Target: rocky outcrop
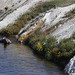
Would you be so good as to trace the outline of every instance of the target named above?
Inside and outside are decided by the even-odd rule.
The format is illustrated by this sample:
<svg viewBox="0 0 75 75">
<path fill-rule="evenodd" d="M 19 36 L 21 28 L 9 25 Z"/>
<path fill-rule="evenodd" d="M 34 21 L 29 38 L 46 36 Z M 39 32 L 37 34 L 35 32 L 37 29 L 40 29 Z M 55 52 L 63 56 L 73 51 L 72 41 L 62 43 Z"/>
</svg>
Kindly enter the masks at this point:
<svg viewBox="0 0 75 75">
<path fill-rule="evenodd" d="M 4 19 L 7 15 L 17 9 L 25 4 L 26 4 L 27 0 L 0 0 L 0 21 Z"/>
<path fill-rule="evenodd" d="M 75 17 L 72 18 L 72 19 L 65 22 L 59 25 L 57 28 L 51 35 L 57 37 L 55 38 L 59 41 L 64 38 L 70 38 L 71 36 L 75 31 Z"/>
<path fill-rule="evenodd" d="M 67 12 L 69 12 L 74 9 L 75 9 L 75 4 L 70 5 L 65 7 L 58 7 L 55 5 L 54 4 L 54 8 L 50 9 L 50 10 L 43 13 L 42 14 L 43 17 L 42 18 L 38 18 L 40 22 L 41 20 L 46 22 L 44 23 L 46 24 L 42 25 L 41 29 L 42 27 L 41 31 L 45 31 L 53 26 L 55 26 L 55 28 L 56 30 L 52 32 L 52 34 L 50 35 L 57 37 L 55 38 L 59 40 L 67 37 L 69 38 L 75 30 L 74 31 L 75 26 L 74 28 L 75 24 L 74 26 L 74 20 L 75 18 L 70 21 L 70 24 L 69 22 L 65 23 L 65 26 L 63 23 L 61 27 L 61 25 L 57 28 L 55 25 L 59 22 L 64 20 L 65 22 L 67 19 L 68 18 L 63 18 Z M 14 23 L 19 17 L 25 13 L 30 10 L 31 7 L 35 7 L 40 1 L 44 2 L 45 1 L 51 1 L 49 0 L 15 0 L 17 1 L 13 0 L 7 0 L 9 1 L 4 0 L 4 1 L 6 4 L 7 6 L 8 2 L 10 5 L 9 6 L 14 4 L 13 8 L 14 7 L 17 7 L 17 4 L 20 4 L 22 6 L 18 6 L 18 8 L 8 15 L 6 17 L 6 13 L 10 11 L 9 10 L 8 11 L 6 7 L 6 9 L 7 11 L 4 13 L 0 15 L 0 20 L 3 20 L 1 21 L 0 22 L 0 30 L 3 28 L 7 27 L 7 26 L 12 24 L 10 23 Z M 36 22 L 37 22 L 36 20 L 38 19 L 34 20 L 36 21 L 35 23 L 33 23 L 34 26 L 32 28 L 31 24 L 32 25 L 32 23 L 27 25 L 28 26 L 22 29 L 21 30 L 19 34 L 19 35 L 24 34 L 22 33 L 26 34 L 28 33 L 24 33 L 27 29 L 31 28 L 32 30 L 31 31 L 35 29 L 33 28 L 36 28 Z M 11 5 L 10 3 L 11 1 L 12 3 Z M 1 4 L 0 7 L 2 6 Z M 28 34 L 29 32 L 30 32 L 29 30 Z M 65 33 L 66 31 L 66 35 Z M 2 3 L 2 0 L 1 1 Z M 66 29 L 68 30 L 65 30 Z"/>
<path fill-rule="evenodd" d="M 70 5 L 65 7 L 56 7 L 56 8 L 52 8 L 52 9 L 50 9 L 50 10 L 46 11 L 45 16 L 42 18 L 42 20 L 45 20 L 45 23 L 44 26 L 42 26 L 42 29 L 41 29 L 43 32 L 46 32 L 48 30 L 48 33 L 49 33 L 48 35 L 50 34 L 51 35 L 55 37 L 59 41 L 62 39 L 71 37 L 72 34 L 73 34 L 73 32 L 75 32 L 75 17 L 73 16 L 69 20 L 68 17 L 65 17 L 67 13 L 71 12 L 73 10 L 75 9 L 75 4 Z M 51 29 L 51 27 L 54 27 Z M 51 32 L 50 30 L 52 30 Z M 52 29 L 53 29 L 53 30 Z"/>
<path fill-rule="evenodd" d="M 22 5 L 26 2 L 28 1 L 26 0 L 0 0 L 0 10 L 12 9 L 16 9 L 18 7 Z"/>
<path fill-rule="evenodd" d="M 75 75 L 75 55 L 69 62 L 66 66 L 64 70 L 66 70 L 64 71 L 70 75 Z"/>
<path fill-rule="evenodd" d="M 65 7 L 59 7 L 53 8 L 46 12 L 45 17 L 44 15 L 43 20 L 45 20 L 45 26 L 42 27 L 42 31 L 44 31 L 51 27 L 60 21 L 65 20 L 67 18 L 63 18 L 67 12 L 69 12 L 74 9 L 75 9 L 75 4 L 70 5 Z"/>
<path fill-rule="evenodd" d="M 48 29 L 54 26 L 55 30 L 51 33 L 50 31 L 48 35 L 49 35 L 49 34 L 55 37 L 58 41 L 64 38 L 68 38 L 72 35 L 75 30 L 75 24 L 74 20 L 75 22 L 75 17 L 74 17 L 70 20 L 67 21 L 68 18 L 64 18 L 64 17 L 66 14 L 67 13 L 73 10 L 74 8 L 75 10 L 75 4 L 72 4 L 72 5 L 64 7 L 59 7 L 53 6 L 55 7 L 43 13 L 40 14 L 42 15 L 39 15 L 36 19 L 35 17 L 34 21 L 32 21 L 22 29 L 21 30 L 19 34 L 19 36 L 24 37 L 22 36 L 26 35 L 34 30 L 34 28 L 38 27 L 37 26 L 37 22 L 41 21 L 42 20 L 44 24 L 42 25 L 41 30 L 42 31 L 44 32 Z M 61 25 L 60 23 L 58 27 L 55 25 L 61 21 L 63 21 L 63 22 Z M 31 30 L 28 30 L 29 29 Z"/>
<path fill-rule="evenodd" d="M 25 38 L 29 36 L 30 35 L 35 32 L 35 30 L 39 28 L 39 26 L 40 28 L 42 24 L 43 26 L 44 21 L 40 20 L 42 18 L 42 14 L 41 17 L 34 18 L 36 19 L 32 22 L 32 21 L 27 25 L 25 26 L 27 27 L 22 28 L 19 33 L 18 36 L 18 41 L 23 42 Z"/>
<path fill-rule="evenodd" d="M 11 43 L 11 41 L 5 37 L 2 37 L 4 38 L 0 40 L 0 43 L 9 44 Z"/>
<path fill-rule="evenodd" d="M 3 0 L 1 0 L 0 4 L 1 4 L 2 1 L 3 5 L 5 5 L 5 6 L 8 5 L 10 9 L 14 9 L 15 8 L 16 10 L 12 11 L 9 15 L 6 16 L 2 21 L 0 21 L 0 31 L 3 28 L 7 27 L 9 25 L 13 24 L 19 17 L 21 17 L 22 15 L 25 14 L 26 12 L 30 11 L 30 8 L 35 7 L 38 5 L 40 1 L 45 2 L 45 1 L 51 1 L 51 0 L 5 0 L 3 1 Z M 2 5 L 0 5 L 0 8 L 2 7 Z M 13 3 L 12 5 L 11 3 Z M 19 6 L 18 4 L 20 4 Z M 12 6 L 14 7 L 12 8 Z M 20 1 L 22 1 L 20 2 Z M 23 2 L 21 3 L 21 2 Z M 14 4 L 14 6 L 13 5 Z M 5 2 L 4 1 L 5 1 Z M 4 3 L 3 2 L 4 2 Z M 19 3 L 20 2 L 20 3 Z"/>
</svg>

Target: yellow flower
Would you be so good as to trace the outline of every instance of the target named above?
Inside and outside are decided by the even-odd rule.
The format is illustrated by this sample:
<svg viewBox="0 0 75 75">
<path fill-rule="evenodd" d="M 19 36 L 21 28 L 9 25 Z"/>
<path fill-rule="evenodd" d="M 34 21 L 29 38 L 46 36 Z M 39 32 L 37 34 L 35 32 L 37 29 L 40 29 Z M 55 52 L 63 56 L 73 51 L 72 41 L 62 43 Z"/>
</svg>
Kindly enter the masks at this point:
<svg viewBox="0 0 75 75">
<path fill-rule="evenodd" d="M 37 45 L 37 49 L 38 51 L 42 51 L 43 49 L 43 48 L 40 42 L 38 42 Z"/>
</svg>

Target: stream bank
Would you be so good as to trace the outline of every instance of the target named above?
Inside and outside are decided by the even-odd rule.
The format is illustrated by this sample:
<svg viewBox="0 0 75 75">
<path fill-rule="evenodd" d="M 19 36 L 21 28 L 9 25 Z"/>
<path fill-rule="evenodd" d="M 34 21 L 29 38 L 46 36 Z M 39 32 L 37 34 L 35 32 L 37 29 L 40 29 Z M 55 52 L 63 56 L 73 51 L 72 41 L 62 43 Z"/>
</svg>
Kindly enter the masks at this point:
<svg viewBox="0 0 75 75">
<path fill-rule="evenodd" d="M 66 75 L 62 69 L 55 64 L 42 59 L 33 54 L 32 49 L 27 46 L 26 46 L 23 44 L 18 43 L 15 39 L 14 37 L 6 37 L 9 38 L 13 43 L 9 45 L 8 44 L 6 48 L 4 48 L 4 45 L 0 43 L 0 75 L 4 74 L 5 75 Z M 0 40 L 2 38 L 0 35 Z"/>
</svg>

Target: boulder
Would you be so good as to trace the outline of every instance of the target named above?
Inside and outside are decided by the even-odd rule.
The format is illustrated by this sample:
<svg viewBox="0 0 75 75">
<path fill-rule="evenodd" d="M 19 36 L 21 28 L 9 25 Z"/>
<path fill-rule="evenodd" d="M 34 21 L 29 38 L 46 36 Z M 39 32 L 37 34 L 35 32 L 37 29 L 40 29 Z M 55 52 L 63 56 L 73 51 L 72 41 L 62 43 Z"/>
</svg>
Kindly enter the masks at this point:
<svg viewBox="0 0 75 75">
<path fill-rule="evenodd" d="M 0 40 L 0 43 L 9 44 L 11 43 L 11 41 L 5 37 L 2 37 L 4 38 Z"/>
<path fill-rule="evenodd" d="M 70 75 L 75 75 L 75 55 L 69 62 L 66 66 L 64 70 L 66 70 L 64 71 Z"/>
</svg>

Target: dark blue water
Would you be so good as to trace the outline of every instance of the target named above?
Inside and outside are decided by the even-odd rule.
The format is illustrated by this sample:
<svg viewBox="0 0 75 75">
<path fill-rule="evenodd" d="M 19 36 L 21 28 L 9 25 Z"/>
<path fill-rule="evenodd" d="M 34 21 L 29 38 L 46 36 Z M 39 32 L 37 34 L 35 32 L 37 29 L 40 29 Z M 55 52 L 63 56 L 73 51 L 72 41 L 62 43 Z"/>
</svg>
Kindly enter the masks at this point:
<svg viewBox="0 0 75 75">
<path fill-rule="evenodd" d="M 66 75 L 63 70 L 62 70 L 54 64 L 47 61 L 41 60 L 43 59 L 38 58 L 35 56 L 30 48 L 22 44 L 18 43 L 13 43 L 5 47 L 7 48 L 4 48 L 4 45 L 0 43 L 0 75 Z"/>
</svg>

